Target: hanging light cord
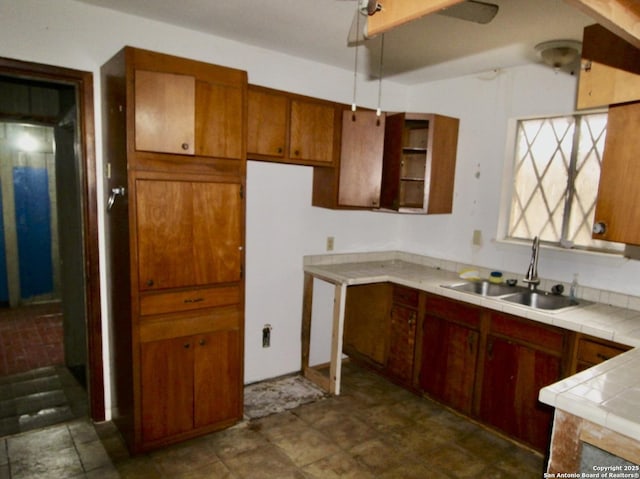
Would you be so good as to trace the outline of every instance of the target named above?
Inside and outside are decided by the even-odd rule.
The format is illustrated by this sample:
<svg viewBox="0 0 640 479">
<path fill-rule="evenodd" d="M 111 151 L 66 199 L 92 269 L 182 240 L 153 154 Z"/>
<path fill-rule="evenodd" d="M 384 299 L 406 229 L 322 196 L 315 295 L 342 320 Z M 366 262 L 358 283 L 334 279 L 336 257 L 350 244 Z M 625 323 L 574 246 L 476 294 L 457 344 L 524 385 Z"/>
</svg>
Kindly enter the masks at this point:
<svg viewBox="0 0 640 479">
<path fill-rule="evenodd" d="M 359 2 L 357 2 L 356 9 L 356 27 L 355 50 L 354 70 L 353 87 L 353 99 L 351 109 L 353 113 L 352 116 L 352 120 L 355 121 L 356 101 L 357 76 L 358 56 L 358 51 L 359 49 L 357 36 L 360 30 L 360 19 Z"/>
<path fill-rule="evenodd" d="M 379 63 L 379 67 L 378 102 L 378 106 L 376 114 L 379 118 L 381 115 L 381 99 L 382 87 L 383 65 L 384 41 L 384 33 L 381 36 L 380 59 Z"/>
</svg>

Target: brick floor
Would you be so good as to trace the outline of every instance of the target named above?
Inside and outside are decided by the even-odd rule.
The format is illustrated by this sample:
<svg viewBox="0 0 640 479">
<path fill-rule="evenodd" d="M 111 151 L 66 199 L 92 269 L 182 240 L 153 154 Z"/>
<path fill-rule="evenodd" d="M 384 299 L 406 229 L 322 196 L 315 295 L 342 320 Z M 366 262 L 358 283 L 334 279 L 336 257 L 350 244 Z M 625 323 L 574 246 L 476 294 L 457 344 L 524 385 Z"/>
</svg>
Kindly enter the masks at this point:
<svg viewBox="0 0 640 479">
<path fill-rule="evenodd" d="M 4 376 L 28 371 L 47 366 L 64 365 L 63 330 L 61 304 L 58 302 L 12 308 L 0 309 L 0 376 Z"/>
</svg>

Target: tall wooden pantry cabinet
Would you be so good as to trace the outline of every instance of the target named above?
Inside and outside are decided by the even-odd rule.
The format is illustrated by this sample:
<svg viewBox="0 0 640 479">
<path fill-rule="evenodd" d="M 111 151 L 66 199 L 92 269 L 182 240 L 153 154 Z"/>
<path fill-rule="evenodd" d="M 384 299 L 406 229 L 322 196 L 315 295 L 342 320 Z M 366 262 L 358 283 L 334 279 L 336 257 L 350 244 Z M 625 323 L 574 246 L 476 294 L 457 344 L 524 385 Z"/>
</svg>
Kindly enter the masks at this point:
<svg viewBox="0 0 640 479">
<path fill-rule="evenodd" d="M 244 274 L 247 72 L 129 47 L 125 47 L 102 67 L 104 157 L 109 195 L 106 216 L 110 306 L 114 420 L 134 454 L 232 425 L 243 417 Z"/>
</svg>

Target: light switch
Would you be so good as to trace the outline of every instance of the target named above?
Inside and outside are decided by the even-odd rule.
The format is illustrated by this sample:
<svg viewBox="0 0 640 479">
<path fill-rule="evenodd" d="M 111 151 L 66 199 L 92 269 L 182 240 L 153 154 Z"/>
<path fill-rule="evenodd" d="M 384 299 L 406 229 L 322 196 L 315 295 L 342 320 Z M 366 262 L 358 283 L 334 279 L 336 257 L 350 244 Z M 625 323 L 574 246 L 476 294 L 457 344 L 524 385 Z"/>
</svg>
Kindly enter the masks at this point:
<svg viewBox="0 0 640 479">
<path fill-rule="evenodd" d="M 332 236 L 328 236 L 326 239 L 326 251 L 333 251 L 334 247 L 334 237 Z"/>
<path fill-rule="evenodd" d="M 473 233 L 472 240 L 472 244 L 476 246 L 481 246 L 482 244 L 482 234 L 481 230 L 474 230 Z"/>
</svg>

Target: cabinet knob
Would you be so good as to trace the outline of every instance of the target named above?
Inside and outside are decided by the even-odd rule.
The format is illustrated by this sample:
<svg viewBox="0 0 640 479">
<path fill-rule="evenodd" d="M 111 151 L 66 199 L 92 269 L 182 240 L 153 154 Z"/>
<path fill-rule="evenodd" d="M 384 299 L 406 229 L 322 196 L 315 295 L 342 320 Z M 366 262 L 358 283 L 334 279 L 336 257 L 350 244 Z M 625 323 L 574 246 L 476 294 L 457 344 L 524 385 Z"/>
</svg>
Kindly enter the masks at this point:
<svg viewBox="0 0 640 479">
<path fill-rule="evenodd" d="M 199 345 L 202 346 L 204 346 L 206 343 L 205 339 L 200 339 L 199 341 Z"/>
<path fill-rule="evenodd" d="M 185 142 L 186 143 L 182 143 L 181 148 L 186 151 L 187 150 L 189 149 L 189 144 Z"/>
<path fill-rule="evenodd" d="M 300 151 L 298 150 L 294 150 L 294 156 L 300 156 Z"/>
<path fill-rule="evenodd" d="M 277 153 L 279 154 L 283 153 L 283 149 L 282 147 L 278 147 L 277 149 Z"/>
<path fill-rule="evenodd" d="M 150 287 L 154 286 L 154 280 L 152 279 L 150 279 L 146 281 L 146 286 Z"/>
<path fill-rule="evenodd" d="M 186 349 L 189 349 L 191 345 L 190 343 L 184 343 L 183 347 Z"/>
<path fill-rule="evenodd" d="M 607 227 L 606 223 L 602 222 L 595 222 L 593 228 L 593 233 L 601 235 L 606 233 L 607 229 Z"/>
</svg>

